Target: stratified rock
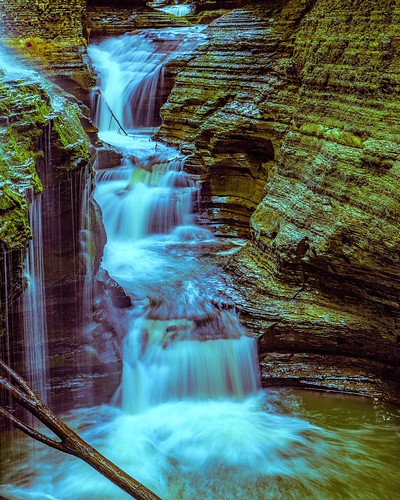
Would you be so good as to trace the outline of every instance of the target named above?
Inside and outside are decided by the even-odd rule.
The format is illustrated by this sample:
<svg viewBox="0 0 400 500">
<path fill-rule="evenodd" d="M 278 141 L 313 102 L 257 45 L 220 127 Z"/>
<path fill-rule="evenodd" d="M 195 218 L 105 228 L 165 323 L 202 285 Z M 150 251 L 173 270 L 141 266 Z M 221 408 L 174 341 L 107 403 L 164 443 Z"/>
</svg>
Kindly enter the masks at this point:
<svg viewBox="0 0 400 500">
<path fill-rule="evenodd" d="M 96 5 L 89 6 L 87 12 L 89 33 L 91 37 L 106 36 L 118 36 L 138 29 L 155 28 L 167 28 L 172 26 L 177 27 L 191 25 L 188 21 L 168 14 L 159 10 L 148 7 L 147 8 L 135 9 L 120 6 L 103 6 Z"/>
<path fill-rule="evenodd" d="M 197 11 L 208 11 L 220 9 L 224 8 L 225 9 L 231 9 L 241 7 L 250 3 L 252 3 L 248 0 L 190 0 L 189 2 L 193 7 Z"/>
<path fill-rule="evenodd" d="M 36 67 L 55 79 L 58 83 L 62 80 L 64 88 L 68 86 L 68 91 L 80 95 L 83 89 L 89 89 L 94 82 L 87 65 L 86 40 L 87 36 L 86 21 L 86 0 L 71 0 L 67 2 L 60 0 L 9 0 L 0 4 L 0 39 L 5 45 L 14 50 Z"/>
<path fill-rule="evenodd" d="M 265 369 L 264 383 L 306 380 L 310 384 L 396 398 L 399 393 L 400 204 L 399 71 L 398 12 L 392 1 L 290 0 L 286 2 L 260 2 L 235 10 L 213 22 L 209 27 L 210 41 L 178 74 L 171 96 L 162 109 L 163 125 L 159 134 L 190 155 L 186 167 L 203 181 L 202 214 L 218 233 L 243 236 L 250 229 L 249 244 L 231 259 L 228 266 L 234 280 L 231 292 L 242 312 L 242 317 L 249 329 L 260 336 L 260 358 Z M 329 375 L 332 366 L 340 366 L 340 375 L 337 379 Z M 370 383 L 361 382 L 365 373 L 370 374 Z M 297 355 L 293 365 L 287 352 Z M 348 384 L 344 382 L 348 359 Z"/>
<path fill-rule="evenodd" d="M 81 110 L 74 99 L 33 71 L 19 65 L 3 53 L 0 62 L 0 190 L 2 194 L 0 204 L 0 354 L 24 375 L 23 353 L 24 349 L 24 338 L 22 334 L 23 315 L 21 302 L 16 300 L 21 294 L 26 284 L 24 264 L 28 242 L 32 235 L 28 217 L 28 206 L 34 197 L 41 196 L 41 211 L 37 214 L 42 236 L 41 246 L 43 253 L 42 267 L 46 300 L 45 307 L 47 318 L 49 363 L 52 376 L 62 367 L 64 380 L 59 385 L 66 384 L 65 377 L 74 376 L 77 371 L 88 369 L 84 352 L 83 339 L 76 334 L 82 327 L 83 286 L 89 266 L 93 275 L 99 266 L 105 239 L 96 206 L 90 198 L 92 180 L 90 170 L 93 149 L 81 125 Z M 82 251 L 85 237 L 85 256 Z"/>
</svg>

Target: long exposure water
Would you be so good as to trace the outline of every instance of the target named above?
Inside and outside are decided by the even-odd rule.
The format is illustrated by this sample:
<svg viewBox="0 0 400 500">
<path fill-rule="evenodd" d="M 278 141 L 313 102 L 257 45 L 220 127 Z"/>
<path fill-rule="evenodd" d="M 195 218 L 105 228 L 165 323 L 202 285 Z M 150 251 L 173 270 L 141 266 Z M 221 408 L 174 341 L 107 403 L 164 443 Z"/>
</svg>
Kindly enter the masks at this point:
<svg viewBox="0 0 400 500">
<path fill-rule="evenodd" d="M 24 347 L 24 361 L 27 372 L 27 378 L 30 384 L 43 400 L 47 402 L 47 384 L 48 380 L 47 353 L 47 324 L 45 308 L 46 304 L 43 270 L 43 242 L 42 219 L 42 200 L 40 195 L 34 198 L 32 193 L 32 200 L 30 205 L 29 214 L 33 238 L 30 242 L 25 267 L 28 284 L 21 298 L 23 309 Z"/>
<path fill-rule="evenodd" d="M 99 407 L 74 410 L 63 416 L 83 437 L 113 461 L 164 499 L 361 498 L 396 498 L 400 489 L 398 466 L 400 455 L 400 416 L 398 410 L 363 398 L 291 391 L 265 391 L 261 390 L 255 340 L 248 336 L 224 291 L 224 277 L 219 265 L 234 248 L 233 244 L 219 241 L 206 229 L 194 224 L 198 185 L 184 170 L 185 159 L 178 151 L 151 140 L 152 128 L 159 124 L 159 107 L 164 97 L 164 64 L 171 57 L 201 44 L 206 34 L 201 28 L 149 31 L 106 40 L 90 48 L 90 58 L 99 75 L 96 97 L 96 120 L 103 140 L 117 147 L 123 154 L 121 165 L 113 168 L 101 163 L 97 166 L 95 198 L 101 207 L 107 238 L 102 265 L 133 300 L 120 324 L 123 367 L 120 386 L 112 401 Z M 80 461 L 46 448 L 33 458 L 23 451 L 26 438 L 10 432 L 2 438 L 2 470 L 0 493 L 10 499 L 120 499 L 128 496 Z"/>
</svg>

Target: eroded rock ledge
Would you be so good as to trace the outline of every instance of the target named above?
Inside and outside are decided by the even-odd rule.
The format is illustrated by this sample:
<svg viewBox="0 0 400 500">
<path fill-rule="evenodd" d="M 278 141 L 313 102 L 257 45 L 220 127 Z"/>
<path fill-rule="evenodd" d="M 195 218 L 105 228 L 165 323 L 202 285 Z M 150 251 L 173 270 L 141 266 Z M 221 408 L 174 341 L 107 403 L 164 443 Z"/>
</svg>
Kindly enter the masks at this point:
<svg viewBox="0 0 400 500">
<path fill-rule="evenodd" d="M 86 40 L 88 36 L 86 17 L 86 0 L 71 0 L 67 2 L 60 0 L 11 0 L 0 3 L 0 42 L 13 50 L 37 69 L 43 72 L 57 83 L 62 84 L 63 88 L 82 99 L 86 91 L 95 83 L 87 64 Z"/>
<path fill-rule="evenodd" d="M 260 356 L 265 384 L 294 383 L 309 386 L 345 390 L 399 400 L 399 363 L 400 231 L 398 215 L 400 211 L 399 67 L 398 10 L 391 0 L 367 1 L 290 0 L 285 2 L 260 2 L 234 10 L 210 24 L 210 41 L 177 77 L 173 92 L 162 110 L 163 124 L 159 135 L 191 154 L 186 166 L 203 180 L 203 215 L 219 233 L 243 236 L 249 233 L 251 241 L 227 264 L 233 278 L 231 294 L 239 305 L 244 323 L 260 340 Z"/>
</svg>

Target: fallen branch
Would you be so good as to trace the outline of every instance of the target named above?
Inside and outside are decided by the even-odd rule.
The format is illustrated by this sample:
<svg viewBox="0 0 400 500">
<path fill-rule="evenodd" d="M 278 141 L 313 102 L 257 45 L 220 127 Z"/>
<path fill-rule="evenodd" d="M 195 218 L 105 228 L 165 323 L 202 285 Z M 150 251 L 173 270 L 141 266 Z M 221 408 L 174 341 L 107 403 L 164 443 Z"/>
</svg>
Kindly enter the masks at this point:
<svg viewBox="0 0 400 500">
<path fill-rule="evenodd" d="M 0 406 L 0 415 L 17 428 L 29 436 L 51 447 L 81 459 L 127 493 L 138 500 L 160 500 L 160 498 L 141 483 L 134 479 L 106 458 L 82 439 L 57 416 L 50 409 L 32 389 L 25 380 L 0 359 L 0 371 L 6 376 L 0 375 L 0 386 L 6 391 L 23 407 L 34 416 L 58 437 L 60 441 L 52 439 L 26 424 Z"/>
<path fill-rule="evenodd" d="M 125 130 L 120 122 L 112 110 L 102 93 L 101 89 L 99 87 L 96 91 L 102 98 L 112 116 L 122 131 L 127 137 L 128 135 L 128 134 Z M 110 123 L 111 125 L 111 120 Z"/>
</svg>

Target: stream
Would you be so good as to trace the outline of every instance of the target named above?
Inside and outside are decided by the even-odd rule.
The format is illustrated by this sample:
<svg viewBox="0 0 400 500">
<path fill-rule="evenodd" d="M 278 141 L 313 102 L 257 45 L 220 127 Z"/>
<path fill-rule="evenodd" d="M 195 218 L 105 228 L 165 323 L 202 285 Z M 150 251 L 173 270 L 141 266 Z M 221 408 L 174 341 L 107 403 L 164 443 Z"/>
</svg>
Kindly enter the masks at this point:
<svg viewBox="0 0 400 500">
<path fill-rule="evenodd" d="M 117 148 L 124 155 L 120 165 L 112 168 L 100 162 L 96 167 L 95 199 L 101 208 L 107 237 L 102 266 L 133 300 L 129 309 L 115 311 L 122 340 L 122 373 L 120 386 L 110 401 L 95 407 L 74 409 L 62 416 L 86 440 L 113 461 L 164 499 L 220 499 L 313 498 L 317 499 L 368 498 L 390 499 L 399 498 L 400 416 L 398 409 L 369 399 L 345 395 L 289 390 L 265 390 L 261 389 L 256 340 L 246 332 L 234 307 L 224 293 L 223 262 L 244 243 L 217 239 L 206 227 L 195 224 L 199 184 L 184 171 L 185 158 L 179 151 L 153 140 L 152 135 L 160 124 L 159 109 L 166 97 L 164 70 L 166 62 L 197 47 L 206 41 L 205 27 L 145 31 L 106 40 L 89 47 L 89 55 L 99 77 L 93 111 L 101 139 Z M 1 436 L 1 460 L 0 494 L 11 500 L 30 499 L 81 500 L 129 498 L 124 493 L 84 463 L 42 446 L 29 447 L 27 438 L 11 431 Z"/>
</svg>

